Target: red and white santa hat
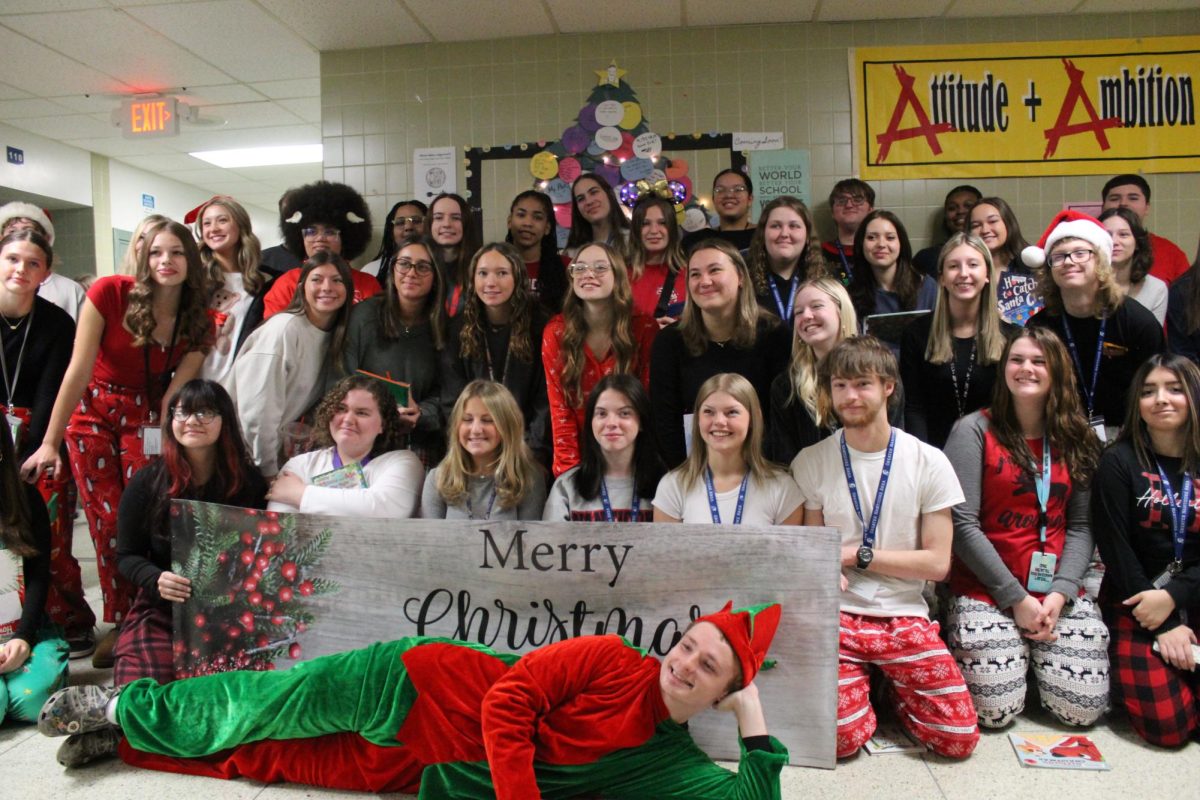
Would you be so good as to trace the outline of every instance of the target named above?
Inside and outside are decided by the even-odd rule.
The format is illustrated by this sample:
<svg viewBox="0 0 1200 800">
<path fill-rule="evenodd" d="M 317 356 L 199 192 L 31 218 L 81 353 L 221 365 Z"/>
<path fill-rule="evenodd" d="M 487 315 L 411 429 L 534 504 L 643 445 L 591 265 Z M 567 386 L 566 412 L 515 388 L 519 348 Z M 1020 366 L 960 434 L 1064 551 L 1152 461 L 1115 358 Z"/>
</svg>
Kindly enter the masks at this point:
<svg viewBox="0 0 1200 800">
<path fill-rule="evenodd" d="M 1038 268 L 1045 264 L 1047 254 L 1057 242 L 1069 238 L 1077 238 L 1086 241 L 1105 253 L 1107 259 L 1111 264 L 1112 248 L 1112 237 L 1100 222 L 1092 216 L 1073 210 L 1064 210 L 1057 214 L 1046 229 L 1038 243 L 1027 247 L 1021 253 L 1021 261 L 1030 268 Z"/>
</svg>

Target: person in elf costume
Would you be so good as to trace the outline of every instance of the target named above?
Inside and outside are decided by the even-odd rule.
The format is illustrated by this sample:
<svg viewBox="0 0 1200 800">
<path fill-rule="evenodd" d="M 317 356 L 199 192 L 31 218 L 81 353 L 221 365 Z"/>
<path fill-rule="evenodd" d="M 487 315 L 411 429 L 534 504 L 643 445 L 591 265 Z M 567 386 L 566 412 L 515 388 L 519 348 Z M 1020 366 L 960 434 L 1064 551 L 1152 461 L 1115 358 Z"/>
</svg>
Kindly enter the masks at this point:
<svg viewBox="0 0 1200 800">
<path fill-rule="evenodd" d="M 551 644 L 523 656 L 496 653 L 481 645 L 438 638 L 413 637 L 313 659 L 281 672 L 231 672 L 160 685 L 151 680 L 138 680 L 119 690 L 79 685 L 53 694 L 41 711 L 38 730 L 52 737 L 120 727 L 120 755 L 128 763 L 153 769 L 224 778 L 243 776 L 267 782 L 286 781 L 340 789 L 417 793 L 419 798 L 566 798 L 601 791 L 606 798 L 732 798 L 763 800 L 780 797 L 780 772 L 789 755 L 781 743 L 769 736 L 754 681 L 781 618 L 779 604 L 734 610 L 731 603 L 718 612 L 697 619 L 660 663 L 615 635 L 581 637 Z M 736 774 L 718 766 L 694 744 L 685 726 L 689 718 L 710 707 L 733 712 L 739 724 L 742 757 Z"/>
</svg>

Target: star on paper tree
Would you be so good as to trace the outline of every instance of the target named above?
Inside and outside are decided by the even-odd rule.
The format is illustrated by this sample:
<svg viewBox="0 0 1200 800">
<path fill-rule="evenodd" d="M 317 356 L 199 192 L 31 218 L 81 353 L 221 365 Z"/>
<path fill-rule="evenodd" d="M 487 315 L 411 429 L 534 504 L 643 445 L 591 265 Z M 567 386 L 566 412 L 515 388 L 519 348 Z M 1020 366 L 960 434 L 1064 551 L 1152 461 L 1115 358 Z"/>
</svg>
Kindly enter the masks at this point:
<svg viewBox="0 0 1200 800">
<path fill-rule="evenodd" d="M 705 212 L 694 199 L 686 160 L 662 156 L 663 138 L 650 129 L 649 121 L 635 91 L 623 78 L 627 71 L 618 67 L 614 59 L 607 68 L 594 70 L 598 81 L 572 124 L 567 126 L 559 140 L 531 158 L 530 169 L 538 187 L 546 192 L 554 203 L 561 245 L 565 240 L 571 221 L 571 185 L 581 173 L 590 172 L 604 177 L 615 189 L 618 197 L 627 208 L 640 196 L 652 191 L 674 202 L 682 224 L 689 230 L 703 228 L 707 223 Z"/>
</svg>

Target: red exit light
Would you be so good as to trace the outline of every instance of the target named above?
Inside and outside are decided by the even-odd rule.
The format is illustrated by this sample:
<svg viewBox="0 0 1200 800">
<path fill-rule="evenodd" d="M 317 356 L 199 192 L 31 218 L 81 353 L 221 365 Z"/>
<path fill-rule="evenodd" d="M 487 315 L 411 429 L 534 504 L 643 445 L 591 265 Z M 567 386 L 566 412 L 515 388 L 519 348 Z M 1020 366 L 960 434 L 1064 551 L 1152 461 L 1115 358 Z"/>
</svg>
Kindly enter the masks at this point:
<svg viewBox="0 0 1200 800">
<path fill-rule="evenodd" d="M 177 110 L 177 100 L 171 96 L 167 98 L 133 99 L 123 101 L 121 112 L 121 127 L 124 138 L 137 139 L 155 137 L 177 136 L 179 132 L 179 120 Z"/>
</svg>

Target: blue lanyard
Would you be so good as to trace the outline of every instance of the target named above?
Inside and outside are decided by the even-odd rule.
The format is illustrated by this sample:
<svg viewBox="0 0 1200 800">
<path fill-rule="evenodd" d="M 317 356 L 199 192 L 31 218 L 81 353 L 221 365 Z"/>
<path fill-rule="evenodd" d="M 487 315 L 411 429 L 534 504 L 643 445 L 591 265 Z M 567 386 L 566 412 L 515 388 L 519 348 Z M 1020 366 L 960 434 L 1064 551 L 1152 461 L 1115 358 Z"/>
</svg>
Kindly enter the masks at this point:
<svg viewBox="0 0 1200 800">
<path fill-rule="evenodd" d="M 1087 411 L 1089 418 L 1093 416 L 1096 385 L 1100 368 L 1105 335 L 1107 318 L 1102 317 L 1098 334 L 1097 348 L 1090 386 L 1083 386 L 1084 376 L 1084 371 L 1070 327 L 1065 312 L 1062 317 L 1062 324 L 1070 353 L 1075 366 L 1078 372 L 1087 405 Z"/>
<path fill-rule="evenodd" d="M 604 515 L 607 522 L 614 522 L 615 520 L 605 480 L 602 478 L 600 486 L 600 492 Z M 631 521 L 635 523 L 639 521 L 639 513 L 640 503 L 637 490 L 636 479 L 633 484 L 631 511 Z"/>
<path fill-rule="evenodd" d="M 492 485 L 492 489 L 488 504 L 486 513 L 483 519 L 490 520 L 490 516 L 492 512 L 496 498 L 497 492 L 495 483 L 493 478 Z M 473 512 L 469 486 L 465 502 L 468 514 L 468 518 L 473 518 Z"/>
<path fill-rule="evenodd" d="M 1184 472 L 1181 490 L 1180 503 L 1176 504 L 1174 491 L 1164 469 L 1156 456 L 1155 461 L 1165 497 L 1164 502 L 1170 507 L 1173 535 L 1175 560 L 1170 569 L 1172 574 L 1178 573 L 1182 565 L 1184 542 L 1188 524 L 1188 516 L 1192 506 L 1193 479 L 1190 473 Z"/>
<path fill-rule="evenodd" d="M 863 546 L 874 548 L 876 533 L 881 515 L 884 497 L 888 482 L 893 459 L 896 439 L 896 431 L 892 429 L 886 451 L 878 487 L 869 521 L 864 519 L 856 482 L 851 465 L 849 450 L 845 440 L 844 431 L 840 440 L 842 460 L 847 484 L 855 511 L 863 527 Z"/>
<path fill-rule="evenodd" d="M 1047 538 L 1047 526 L 1048 522 L 1047 511 L 1051 480 L 1051 457 L 1050 444 L 1048 438 L 1043 436 L 1042 470 L 1036 481 L 1036 494 L 1039 506 L 1039 542 L 1044 554 Z"/>
<path fill-rule="evenodd" d="M 333 447 L 332 462 L 335 469 L 341 469 L 344 465 L 336 446 Z M 363 458 L 358 462 L 361 467 L 365 468 L 371 460 L 371 456 L 369 455 Z"/>
<path fill-rule="evenodd" d="M 799 266 L 798 264 L 789 283 L 789 298 L 786 307 L 783 303 L 776 282 L 773 277 L 768 276 L 767 281 L 774 298 L 781 319 L 785 322 L 790 322 L 794 312 L 794 305 L 796 293 L 796 289 L 799 282 Z"/>
<path fill-rule="evenodd" d="M 714 487 L 711 468 L 706 468 L 704 476 L 712 520 L 713 524 L 722 524 Z M 737 525 L 741 524 L 749 477 L 748 471 L 741 483 L 737 499 L 734 518 L 732 524 Z"/>
<path fill-rule="evenodd" d="M 853 277 L 853 270 L 843 250 L 842 244 L 838 240 L 834 243 L 841 261 L 844 268 L 845 278 L 843 282 L 845 285 L 849 285 Z"/>
</svg>

